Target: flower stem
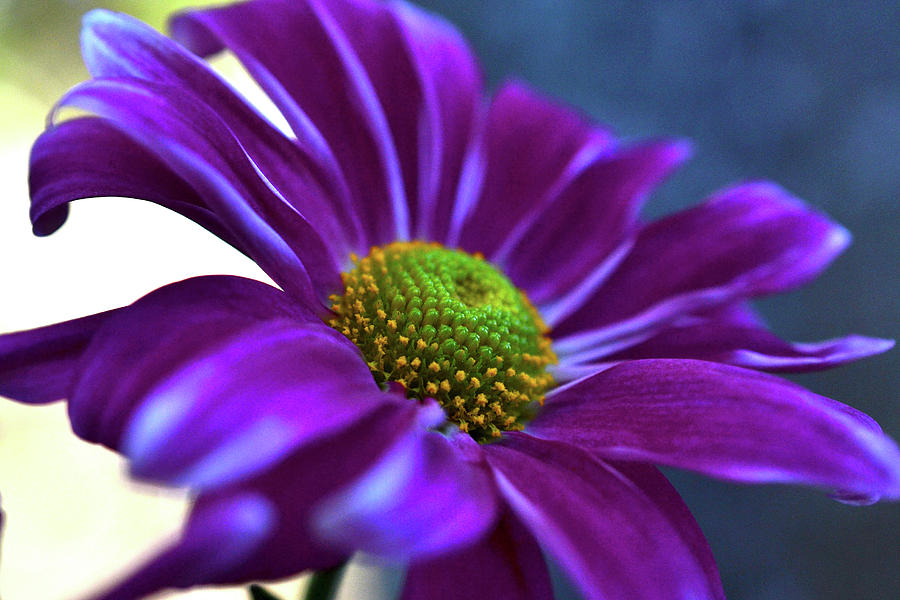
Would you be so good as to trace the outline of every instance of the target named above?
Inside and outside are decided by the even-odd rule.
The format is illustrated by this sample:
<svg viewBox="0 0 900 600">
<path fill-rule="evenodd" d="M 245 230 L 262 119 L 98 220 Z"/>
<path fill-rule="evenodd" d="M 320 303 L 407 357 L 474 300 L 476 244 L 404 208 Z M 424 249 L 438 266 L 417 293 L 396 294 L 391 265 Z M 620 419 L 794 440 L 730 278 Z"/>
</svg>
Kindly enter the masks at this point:
<svg viewBox="0 0 900 600">
<path fill-rule="evenodd" d="M 311 577 L 310 582 L 303 597 L 306 600 L 334 600 L 346 565 L 345 563 L 335 567 L 313 573 Z"/>
</svg>

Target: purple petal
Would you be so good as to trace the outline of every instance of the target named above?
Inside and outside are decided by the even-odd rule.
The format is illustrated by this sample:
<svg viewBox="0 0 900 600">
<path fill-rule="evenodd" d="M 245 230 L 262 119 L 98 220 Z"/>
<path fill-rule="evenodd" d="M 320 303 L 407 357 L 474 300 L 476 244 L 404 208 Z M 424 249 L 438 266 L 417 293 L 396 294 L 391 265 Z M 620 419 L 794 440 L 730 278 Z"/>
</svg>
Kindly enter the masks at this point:
<svg viewBox="0 0 900 600">
<path fill-rule="evenodd" d="M 145 199 L 169 208 L 191 219 L 240 249 L 234 238 L 191 187 L 156 157 L 102 119 L 90 117 L 73 119 L 49 128 L 36 141 L 31 152 L 29 170 L 29 185 L 32 204 L 30 214 L 35 235 L 44 236 L 55 232 L 66 220 L 69 202 L 84 198 L 114 196 Z"/>
<path fill-rule="evenodd" d="M 556 346 L 562 354 L 571 354 L 653 330 L 681 316 L 744 298 L 788 290 L 808 282 L 829 264 L 849 243 L 850 236 L 843 228 L 808 208 L 772 183 L 753 183 L 734 187 L 718 194 L 703 204 L 648 225 L 639 235 L 633 249 L 613 276 L 577 311 L 554 328 L 554 337 L 561 340 Z"/>
<path fill-rule="evenodd" d="M 592 271 L 636 229 L 638 213 L 646 196 L 666 176 L 689 156 L 689 145 L 680 141 L 662 141 L 614 151 L 597 158 L 549 202 L 542 206 L 532 224 L 509 250 L 508 259 L 494 257 L 505 265 L 505 271 L 516 284 L 528 292 L 529 299 L 539 305 L 555 300 L 587 278 Z"/>
<path fill-rule="evenodd" d="M 316 319 L 284 293 L 261 282 L 229 276 L 195 278 L 161 288 L 105 319 L 81 355 L 69 403 L 69 411 L 74 431 L 87 440 L 118 450 L 124 428 L 138 402 L 154 385 L 192 359 L 244 329 L 269 321 L 289 319 L 303 325 Z"/>
<path fill-rule="evenodd" d="M 328 180 L 327 172 L 315 163 L 309 152 L 305 153 L 247 104 L 201 60 L 178 45 L 137 20 L 127 16 L 102 10 L 93 10 L 85 16 L 82 34 L 82 50 L 89 69 L 94 77 L 112 78 L 133 77 L 180 87 L 188 90 L 222 118 L 256 166 L 282 195 L 309 220 L 338 253 L 345 255 L 357 248 L 361 240 L 340 185 Z"/>
<path fill-rule="evenodd" d="M 106 591 L 91 596 L 91 600 L 131 600 L 148 596 L 157 591 L 168 588 L 184 588 L 218 579 L 239 565 L 256 551 L 277 524 L 276 516 L 269 500 L 254 494 L 246 494 L 227 498 L 218 502 L 206 504 L 201 510 L 195 510 L 179 541 L 163 551 L 132 574 Z"/>
<path fill-rule="evenodd" d="M 415 233 L 417 237 L 442 241 L 446 238 L 465 156 L 475 132 L 483 82 L 479 65 L 465 41 L 452 25 L 409 4 L 397 3 L 391 6 L 402 27 L 421 82 L 425 110 L 421 118 L 421 152 L 423 159 L 419 161 L 420 181 L 418 199 Z"/>
<path fill-rule="evenodd" d="M 738 320 L 733 312 L 714 311 L 713 313 L 689 317 L 674 323 L 646 341 L 603 358 L 607 363 L 646 358 L 692 358 L 725 363 L 772 372 L 800 372 L 826 369 L 887 351 L 894 345 L 894 341 L 854 335 L 815 343 L 792 343 L 780 339 L 762 325 Z"/>
<path fill-rule="evenodd" d="M 269 466 L 296 447 L 343 428 L 377 409 L 388 397 L 379 390 L 358 350 L 337 332 L 322 324 L 303 324 L 284 319 L 247 328 L 195 356 L 187 364 L 157 381 L 131 417 L 123 438 L 122 451 L 130 460 L 131 473 L 136 477 L 200 489 L 220 486 Z"/>
<path fill-rule="evenodd" d="M 494 471 L 501 491 L 512 509 L 560 565 L 589 600 L 656 600 L 664 598 L 720 599 L 722 588 L 710 581 L 696 549 L 675 526 L 668 513 L 639 487 L 609 465 L 568 444 L 539 440 L 525 434 L 506 435 L 501 443 L 485 446 L 485 454 Z"/>
<path fill-rule="evenodd" d="M 399 160 L 385 112 L 380 104 L 375 88 L 350 40 L 336 19 L 317 1 L 261 0 L 214 9 L 191 11 L 176 16 L 171 23 L 172 34 L 190 49 L 202 55 L 214 53 L 225 47 L 233 51 L 280 109 L 303 144 L 316 148 L 322 161 L 331 165 L 331 170 L 345 179 L 368 236 L 367 243 L 377 245 L 409 236 L 409 217 Z"/>
<path fill-rule="evenodd" d="M 900 498 L 900 450 L 869 417 L 833 400 L 820 396 L 779 378 L 731 366 L 692 360 L 644 360 L 625 362 L 566 387 L 549 397 L 539 416 L 529 425 L 529 432 L 542 437 L 565 440 L 612 459 L 644 461 L 694 470 L 718 478 L 751 483 L 774 482 L 810 484 L 873 501 L 880 496 L 890 499 Z"/>
<path fill-rule="evenodd" d="M 491 534 L 483 540 L 467 548 L 423 562 L 413 563 L 408 569 L 401 600 L 463 600 L 473 598 L 489 598 L 493 600 L 553 600 L 553 592 L 547 567 L 538 545 L 534 538 L 514 515 L 507 513 L 501 518 Z"/>
<path fill-rule="evenodd" d="M 394 445 L 362 478 L 324 501 L 314 514 L 314 527 L 321 537 L 340 547 L 360 550 L 391 561 L 424 559 L 460 548 L 475 542 L 494 523 L 497 506 L 496 494 L 485 465 L 469 462 L 459 450 L 439 433 L 421 430 L 413 432 Z"/>
<path fill-rule="evenodd" d="M 678 492 L 658 469 L 650 465 L 620 462 L 611 464 L 618 471 L 639 488 L 654 502 L 656 506 L 682 538 L 686 546 L 690 548 L 703 569 L 714 598 L 724 600 L 725 596 L 717 565 L 711 549 L 703 533 L 688 507 L 684 502 Z"/>
<path fill-rule="evenodd" d="M 0 395 L 26 403 L 41 404 L 63 399 L 69 396 L 79 360 L 95 332 L 115 311 L 102 313 L 36 329 L 0 335 Z"/>
<path fill-rule="evenodd" d="M 517 224 L 533 210 L 542 206 L 548 194 L 555 194 L 561 182 L 567 182 L 592 158 L 611 145 L 611 135 L 569 108 L 552 103 L 521 84 L 513 82 L 505 85 L 498 91 L 489 109 L 483 137 L 483 155 L 486 169 L 480 195 L 463 222 L 461 231 L 451 231 L 448 243 L 482 253 L 490 259 Z"/>
<path fill-rule="evenodd" d="M 78 107 L 109 119 L 111 124 L 159 157 L 196 189 L 210 208 L 233 233 L 251 257 L 287 291 L 310 305 L 331 291 L 340 289 L 339 265 L 344 259 L 329 254 L 329 249 L 305 218 L 286 202 L 259 174 L 225 123 L 207 107 L 180 88 L 138 80 L 116 80 L 96 79 L 77 86 L 62 98 L 57 108 L 68 106 Z"/>
</svg>

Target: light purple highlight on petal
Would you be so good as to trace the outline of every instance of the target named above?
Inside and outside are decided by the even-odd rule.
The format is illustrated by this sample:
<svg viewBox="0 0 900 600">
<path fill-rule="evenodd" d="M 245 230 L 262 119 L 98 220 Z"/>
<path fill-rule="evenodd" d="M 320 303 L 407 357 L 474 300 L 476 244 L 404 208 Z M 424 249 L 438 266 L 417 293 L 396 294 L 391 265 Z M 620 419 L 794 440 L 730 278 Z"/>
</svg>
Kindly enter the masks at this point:
<svg viewBox="0 0 900 600">
<path fill-rule="evenodd" d="M 390 561 L 423 559 L 456 549 L 476 541 L 493 524 L 496 514 L 497 503 L 493 486 L 484 467 L 464 462 L 450 443 L 441 434 L 422 431 L 407 436 L 387 452 L 370 471 L 353 484 L 324 501 L 314 514 L 313 520 L 315 528 L 323 538 L 341 547 L 358 549 Z"/>
</svg>

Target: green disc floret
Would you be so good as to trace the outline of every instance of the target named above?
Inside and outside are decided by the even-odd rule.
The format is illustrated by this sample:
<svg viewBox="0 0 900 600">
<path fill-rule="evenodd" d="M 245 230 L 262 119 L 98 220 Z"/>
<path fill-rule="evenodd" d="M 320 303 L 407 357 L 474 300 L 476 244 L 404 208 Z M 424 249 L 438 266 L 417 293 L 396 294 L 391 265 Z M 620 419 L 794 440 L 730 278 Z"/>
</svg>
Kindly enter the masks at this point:
<svg viewBox="0 0 900 600">
<path fill-rule="evenodd" d="M 500 272 L 479 256 L 422 242 L 398 242 L 372 249 L 366 258 L 353 257 L 354 268 L 342 275 L 345 294 L 332 296 L 334 316 L 328 323 L 359 346 L 377 383 L 397 382 L 405 386 L 408 398 L 435 398 L 450 419 L 479 442 L 500 436 L 502 430 L 520 430 L 534 414 L 554 380 L 546 368 L 556 361 L 544 323 L 525 295 Z"/>
</svg>

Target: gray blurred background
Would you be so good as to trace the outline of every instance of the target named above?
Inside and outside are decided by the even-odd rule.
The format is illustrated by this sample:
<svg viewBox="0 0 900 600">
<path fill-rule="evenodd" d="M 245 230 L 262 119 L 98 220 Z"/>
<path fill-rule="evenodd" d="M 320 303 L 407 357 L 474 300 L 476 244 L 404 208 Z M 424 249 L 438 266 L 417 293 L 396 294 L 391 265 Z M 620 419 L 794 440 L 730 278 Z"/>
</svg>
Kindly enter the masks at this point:
<svg viewBox="0 0 900 600">
<path fill-rule="evenodd" d="M 817 340 L 852 332 L 900 338 L 898 265 L 900 201 L 900 2 L 616 2 L 581 0 L 422 0 L 422 4 L 446 16 L 463 30 L 480 55 L 492 85 L 511 74 L 578 106 L 628 139 L 660 135 L 687 136 L 696 142 L 696 157 L 652 198 L 647 214 L 657 216 L 688 206 L 731 181 L 749 178 L 772 178 L 849 228 L 855 238 L 853 245 L 818 282 L 797 293 L 760 302 L 759 309 L 778 333 L 795 340 Z M 900 506 L 889 504 L 860 508 L 840 505 L 810 490 L 727 485 L 680 473 L 670 473 L 712 544 L 730 600 L 900 599 Z M 880 357 L 825 373 L 791 377 L 817 392 L 843 401 L 872 414 L 893 437 L 900 438 L 899 350 Z"/>
<path fill-rule="evenodd" d="M 795 294 L 758 303 L 774 330 L 793 340 L 816 340 L 852 332 L 900 338 L 897 228 L 900 191 L 900 5 L 896 2 L 611 2 L 591 0 L 419 0 L 455 23 L 475 46 L 493 86 L 509 75 L 525 79 L 541 90 L 576 105 L 630 139 L 662 135 L 691 137 L 696 143 L 696 158 L 653 197 L 647 213 L 654 217 L 696 203 L 708 193 L 733 181 L 748 178 L 772 178 L 848 227 L 855 235 L 855 243 L 818 282 Z M 813 491 L 781 487 L 746 487 L 723 484 L 681 473 L 670 473 L 712 543 L 730 600 L 900 599 L 900 504 L 857 508 L 838 504 Z M 0 81 L 25 90 L 46 107 L 70 85 L 86 77 L 75 50 L 79 16 L 93 6 L 109 6 L 140 15 L 159 28 L 172 6 L 197 5 L 189 0 L 143 2 L 136 0 L 0 0 Z M 900 439 L 900 410 L 897 406 L 900 350 L 828 373 L 793 378 L 815 391 L 838 399 L 872 414 L 892 436 Z M 19 95 L 0 95 L 5 114 L 15 116 Z M 2 134 L 7 135 L 14 119 L 7 119 Z"/>
</svg>

